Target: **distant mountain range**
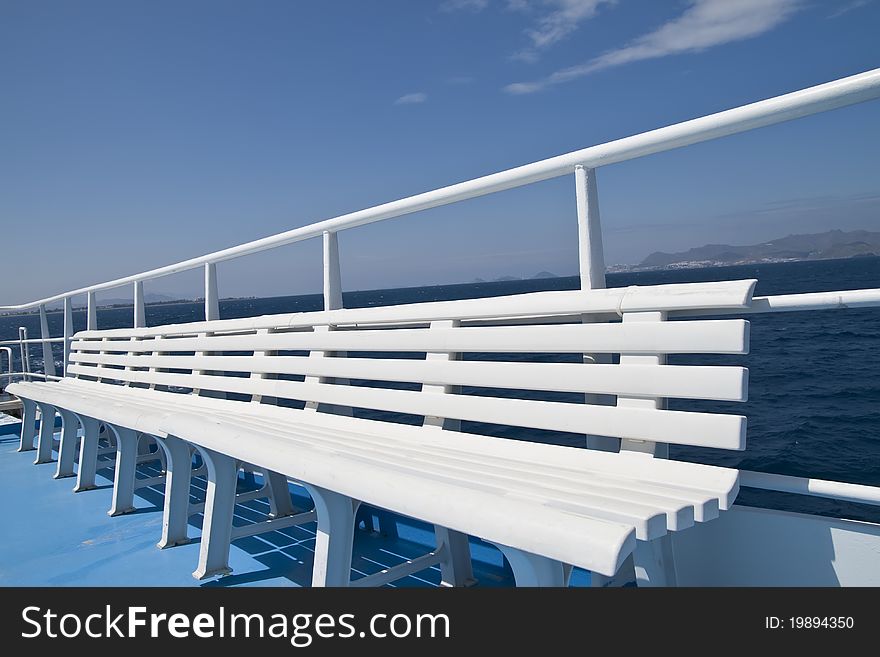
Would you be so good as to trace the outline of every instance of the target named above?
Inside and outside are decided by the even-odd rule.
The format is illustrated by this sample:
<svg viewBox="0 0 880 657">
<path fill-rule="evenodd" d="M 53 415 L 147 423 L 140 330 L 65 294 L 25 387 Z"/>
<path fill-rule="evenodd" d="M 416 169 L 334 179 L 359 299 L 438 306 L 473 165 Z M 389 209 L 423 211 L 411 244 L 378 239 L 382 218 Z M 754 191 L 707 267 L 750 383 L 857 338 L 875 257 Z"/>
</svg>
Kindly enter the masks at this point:
<svg viewBox="0 0 880 657">
<path fill-rule="evenodd" d="M 834 259 L 880 255 L 880 233 L 862 230 L 850 231 L 832 230 L 824 233 L 792 235 L 759 244 L 740 246 L 721 244 L 711 244 L 676 253 L 654 252 L 632 269 L 654 269 L 691 268 L 790 261 Z"/>
<path fill-rule="evenodd" d="M 534 279 L 557 278 L 559 275 L 546 271 L 542 271 L 529 278 Z M 490 282 L 501 282 L 510 281 L 527 280 L 521 277 L 511 276 L 503 276 L 494 279 Z M 476 278 L 471 281 L 473 283 L 485 283 L 490 281 L 480 278 Z"/>
</svg>

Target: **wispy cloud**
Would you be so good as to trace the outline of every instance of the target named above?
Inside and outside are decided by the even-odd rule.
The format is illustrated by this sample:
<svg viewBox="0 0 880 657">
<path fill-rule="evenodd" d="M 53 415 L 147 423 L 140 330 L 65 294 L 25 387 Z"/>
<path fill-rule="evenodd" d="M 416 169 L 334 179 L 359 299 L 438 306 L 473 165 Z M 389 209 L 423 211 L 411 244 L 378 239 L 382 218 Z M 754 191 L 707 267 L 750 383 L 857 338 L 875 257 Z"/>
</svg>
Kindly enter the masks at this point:
<svg viewBox="0 0 880 657">
<path fill-rule="evenodd" d="M 873 0 L 854 0 L 841 6 L 827 17 L 830 19 L 837 18 L 850 12 L 870 4 Z"/>
<path fill-rule="evenodd" d="M 600 6 L 604 4 L 613 4 L 618 0 L 544 0 L 542 5 L 550 10 L 539 17 L 534 27 L 527 29 L 526 34 L 531 42 L 531 47 L 514 55 L 517 59 L 533 60 L 537 58 L 537 52 L 553 45 L 564 39 L 577 30 L 582 22 L 595 16 Z M 514 10 L 535 9 L 531 5 L 514 0 L 514 3 L 508 2 L 508 8 Z"/>
<path fill-rule="evenodd" d="M 428 97 L 425 92 L 416 92 L 403 95 L 394 101 L 394 105 L 408 105 L 425 103 Z"/>
<path fill-rule="evenodd" d="M 564 39 L 577 30 L 582 22 L 593 17 L 601 5 L 613 5 L 619 0 L 503 0 L 503 5 L 506 10 L 535 16 L 534 24 L 524 31 L 530 42 L 529 46 L 511 55 L 511 59 L 530 62 L 539 60 L 539 53 Z M 451 12 L 460 11 L 481 12 L 490 6 L 490 0 L 444 0 L 440 6 L 441 11 Z M 502 0 L 498 0 L 498 4 L 502 4 Z"/>
<path fill-rule="evenodd" d="M 441 11 L 451 11 L 467 10 L 477 12 L 486 9 L 489 4 L 489 0 L 444 0 L 440 6 Z"/>
<path fill-rule="evenodd" d="M 692 0 L 690 5 L 682 14 L 620 48 L 611 50 L 587 62 L 557 71 L 540 80 L 510 84 L 505 89 L 508 93 L 515 94 L 533 93 L 552 85 L 564 83 L 606 69 L 637 61 L 653 59 L 676 54 L 697 52 L 716 46 L 757 36 L 774 28 L 789 18 L 799 8 L 800 0 Z"/>
</svg>

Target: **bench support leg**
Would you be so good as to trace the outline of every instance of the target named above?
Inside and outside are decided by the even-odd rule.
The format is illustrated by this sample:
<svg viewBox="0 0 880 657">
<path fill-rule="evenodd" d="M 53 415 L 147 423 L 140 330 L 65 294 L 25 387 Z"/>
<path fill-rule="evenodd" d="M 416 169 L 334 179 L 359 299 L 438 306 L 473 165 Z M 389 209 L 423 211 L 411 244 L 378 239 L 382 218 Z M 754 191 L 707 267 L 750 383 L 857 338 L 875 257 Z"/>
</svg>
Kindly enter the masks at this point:
<svg viewBox="0 0 880 657">
<path fill-rule="evenodd" d="M 199 580 L 214 576 L 229 574 L 231 570 L 228 564 L 239 464 L 234 458 L 205 448 L 198 448 L 207 468 L 207 488 L 198 566 L 192 575 Z"/>
<path fill-rule="evenodd" d="M 652 541 L 637 541 L 634 557 L 635 575 L 638 587 L 655 587 L 676 586 L 676 577 L 674 565 L 674 557 L 670 535 L 666 535 Z"/>
<path fill-rule="evenodd" d="M 355 516 L 360 502 L 349 497 L 320 487 L 306 484 L 305 487 L 314 501 L 318 524 L 315 547 L 312 585 L 316 587 L 347 587 L 350 583 L 352 554 L 355 524 Z"/>
<path fill-rule="evenodd" d="M 36 433 L 36 410 L 37 406 L 35 402 L 24 398 L 20 398 L 23 406 L 22 413 L 22 424 L 20 440 L 19 452 L 30 451 L 35 449 L 34 441 Z"/>
<path fill-rule="evenodd" d="M 165 457 L 166 465 L 166 476 L 164 502 L 162 535 L 158 547 L 162 549 L 189 542 L 188 530 L 189 507 L 192 473 L 192 452 L 189 444 L 175 436 L 169 436 L 164 439 L 156 439 Z"/>
<path fill-rule="evenodd" d="M 37 464 L 48 463 L 52 461 L 52 454 L 53 448 L 56 410 L 54 406 L 46 403 L 38 402 L 38 406 L 41 414 L 39 435 L 37 453 L 37 457 L 34 463 Z"/>
<path fill-rule="evenodd" d="M 63 409 L 58 409 L 62 419 L 62 430 L 57 467 L 54 478 L 58 479 L 75 476 L 74 463 L 78 438 L 78 431 L 80 426 L 80 422 L 76 415 L 70 411 Z"/>
<path fill-rule="evenodd" d="M 522 550 L 499 544 L 495 544 L 508 560 L 513 570 L 516 586 L 521 587 L 562 587 L 567 585 L 566 570 L 562 562 Z"/>
<path fill-rule="evenodd" d="M 602 588 L 617 588 L 632 584 L 635 580 L 633 555 L 631 553 L 613 576 L 606 576 L 593 572 L 590 573 L 590 586 Z"/>
<path fill-rule="evenodd" d="M 295 511 L 293 506 L 287 479 L 285 475 L 279 473 L 271 470 L 263 470 L 264 483 L 269 488 L 270 518 L 278 518 L 293 515 Z"/>
<path fill-rule="evenodd" d="M 117 449 L 112 505 L 107 515 L 114 516 L 128 513 L 134 510 L 134 488 L 136 476 L 138 449 L 138 433 L 131 429 L 114 426 L 112 429 L 116 435 Z"/>
<path fill-rule="evenodd" d="M 441 574 L 441 586 L 453 586 L 457 587 L 470 586 L 476 583 L 473 573 L 470 549 L 467 535 L 444 527 L 435 526 L 436 545 L 439 550 L 442 545 L 446 546 L 446 558 L 440 562 Z"/>
<path fill-rule="evenodd" d="M 73 492 L 79 492 L 95 488 L 95 482 L 99 433 L 99 422 L 93 418 L 81 416 L 81 421 L 83 428 L 83 436 L 80 443 L 79 467 L 77 477 L 77 483 Z"/>
</svg>

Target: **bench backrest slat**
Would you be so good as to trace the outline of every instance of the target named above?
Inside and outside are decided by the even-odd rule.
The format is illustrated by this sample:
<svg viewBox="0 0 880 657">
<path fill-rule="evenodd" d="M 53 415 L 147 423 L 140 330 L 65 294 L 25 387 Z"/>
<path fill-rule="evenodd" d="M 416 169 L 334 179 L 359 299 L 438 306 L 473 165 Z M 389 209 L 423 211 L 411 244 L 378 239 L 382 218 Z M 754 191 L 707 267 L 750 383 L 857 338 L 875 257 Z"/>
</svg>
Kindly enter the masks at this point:
<svg viewBox="0 0 880 657">
<path fill-rule="evenodd" d="M 749 322 L 739 319 L 664 321 L 666 309 L 732 307 L 750 303 L 754 280 L 566 293 L 539 293 L 515 297 L 262 317 L 258 321 L 226 320 L 141 329 L 80 332 L 72 342 L 68 374 L 85 380 L 178 394 L 188 391 L 235 400 L 292 401 L 311 411 L 357 409 L 420 416 L 425 423 L 449 428 L 466 421 L 643 441 L 744 449 L 746 418 L 733 414 L 668 411 L 650 400 L 673 398 L 743 401 L 747 398 L 747 370 L 735 365 L 664 365 L 666 354 L 747 354 L 749 347 Z M 616 395 L 620 403 L 613 407 L 586 403 L 584 395 Z M 431 319 L 446 314 L 454 308 L 483 324 L 466 326 L 458 319 Z M 618 321 L 635 313 L 654 313 L 661 321 L 642 322 Z M 584 362 L 574 354 L 606 354 L 604 363 Z M 346 322 L 340 326 L 308 323 L 331 315 Z M 596 309 L 598 321 L 583 322 L 583 309 Z M 557 315 L 578 308 L 578 316 Z M 351 320 L 370 319 L 366 327 Z M 566 318 L 569 323 L 545 323 Z"/>
<path fill-rule="evenodd" d="M 605 394 L 646 397 L 664 396 L 677 398 L 746 401 L 747 370 L 736 366 L 662 366 L 598 364 L 585 369 L 580 363 L 524 363 L 520 362 L 416 360 L 412 359 L 330 358 L 321 359 L 298 356 L 268 356 L 257 358 L 246 356 L 165 356 L 75 353 L 70 374 L 92 376 L 97 374 L 108 379 L 124 380 L 128 372 L 104 367 L 94 370 L 94 365 L 128 366 L 201 371 L 217 371 L 259 374 L 277 374 L 419 383 L 431 385 L 453 385 L 478 387 Z"/>
<path fill-rule="evenodd" d="M 104 341 L 75 339 L 71 347 L 78 351 L 99 351 L 122 353 L 162 351 L 166 352 L 211 351 L 316 351 L 442 352 L 504 353 L 508 352 L 601 353 L 697 353 L 742 354 L 748 351 L 748 322 L 743 319 L 664 322 L 656 326 L 626 325 L 619 323 L 531 326 L 467 327 L 444 329 L 378 329 L 294 332 L 198 337 L 151 338 L 132 342 L 121 340 Z"/>
</svg>

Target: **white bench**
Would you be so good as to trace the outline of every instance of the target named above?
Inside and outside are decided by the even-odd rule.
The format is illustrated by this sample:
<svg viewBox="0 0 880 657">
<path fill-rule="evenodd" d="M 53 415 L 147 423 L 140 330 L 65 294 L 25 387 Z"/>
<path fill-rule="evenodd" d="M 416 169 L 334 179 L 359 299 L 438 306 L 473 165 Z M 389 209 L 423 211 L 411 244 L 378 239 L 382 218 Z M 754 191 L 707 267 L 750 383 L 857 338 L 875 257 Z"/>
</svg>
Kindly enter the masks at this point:
<svg viewBox="0 0 880 657">
<path fill-rule="evenodd" d="M 93 485 L 99 422 L 115 435 L 117 451 L 112 514 L 131 510 L 140 435 L 152 436 L 161 446 L 167 470 L 162 547 L 186 541 L 193 449 L 205 460 L 208 484 L 197 578 L 228 572 L 229 543 L 241 534 L 232 524 L 239 465 L 247 463 L 264 470 L 276 488 L 289 477 L 309 490 L 315 510 L 295 514 L 286 495 L 275 495 L 275 517 L 251 532 L 317 520 L 314 585 L 381 584 L 437 563 L 447 584 L 464 584 L 471 578 L 467 534 L 497 544 L 511 563 L 518 585 L 563 585 L 573 565 L 610 577 L 633 554 L 640 584 L 674 584 L 666 534 L 715 518 L 732 504 L 738 490 L 737 470 L 652 457 L 667 443 L 739 450 L 745 447 L 746 419 L 740 415 L 665 410 L 664 398 L 745 401 L 748 371 L 738 366 L 665 366 L 665 354 L 743 354 L 748 352 L 748 322 L 738 319 L 665 321 L 669 312 L 745 308 L 751 303 L 755 280 L 566 292 L 546 292 L 495 298 L 291 314 L 134 329 L 84 331 L 73 337 L 67 378 L 60 382 L 22 382 L 8 386 L 25 404 L 21 449 L 34 449 L 34 411 L 38 404 L 44 417 L 63 416 L 58 470 L 70 474 L 80 427 L 79 489 Z M 349 582 L 355 515 L 360 502 L 436 525 L 438 549 L 390 572 Z M 461 421 L 618 438 L 619 453 L 491 437 L 460 430 Z M 398 423 L 385 414 L 366 419 L 353 407 L 419 417 L 419 425 Z M 47 430 L 38 437 L 42 461 L 52 457 L 52 436 Z M 562 394 L 558 400 L 511 395 L 511 390 Z M 578 354 L 572 362 L 546 362 L 545 354 Z M 596 404 L 596 395 L 616 395 L 615 405 Z M 461 386 L 474 387 L 479 394 L 456 394 Z M 461 359 L 462 354 L 482 354 L 481 360 Z M 620 354 L 618 364 L 599 354 Z M 296 399 L 302 408 L 278 405 Z"/>
</svg>

